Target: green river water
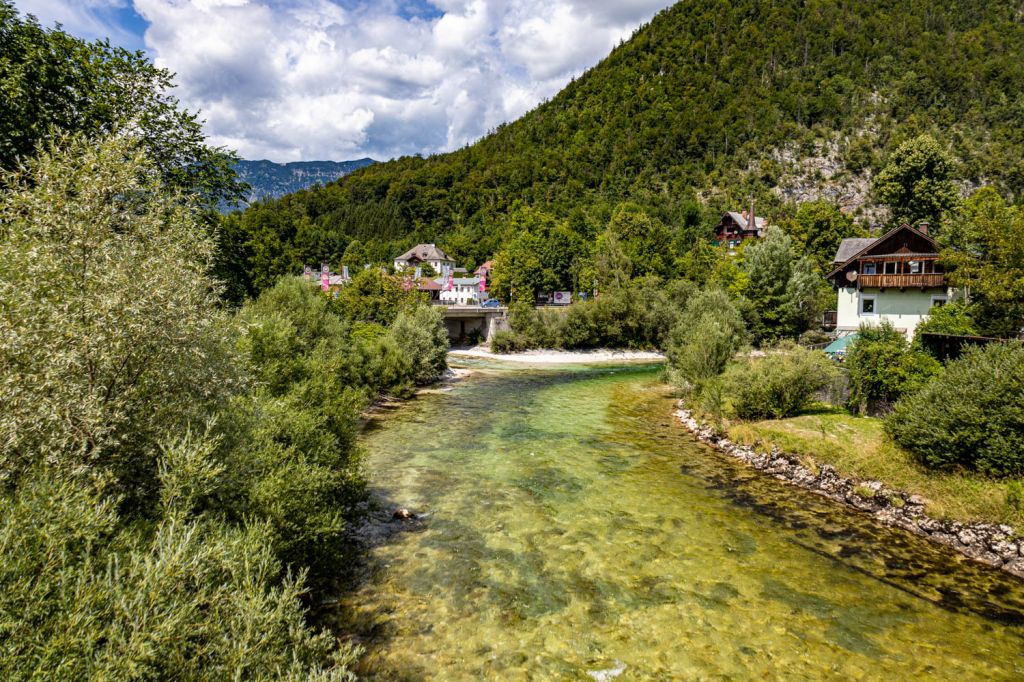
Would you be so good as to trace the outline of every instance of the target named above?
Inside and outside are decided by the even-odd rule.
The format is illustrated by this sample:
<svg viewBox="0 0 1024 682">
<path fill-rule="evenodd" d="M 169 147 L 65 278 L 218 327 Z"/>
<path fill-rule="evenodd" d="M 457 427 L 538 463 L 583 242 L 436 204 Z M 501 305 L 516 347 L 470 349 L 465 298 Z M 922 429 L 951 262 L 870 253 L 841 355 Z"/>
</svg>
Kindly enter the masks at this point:
<svg viewBox="0 0 1024 682">
<path fill-rule="evenodd" d="M 371 487 L 382 508 L 407 507 L 427 517 L 420 524 L 378 523 L 378 529 L 397 530 L 371 547 L 367 574 L 346 598 L 338 617 L 363 648 L 360 674 L 375 679 L 500 680 L 909 679 L 1024 679 L 1024 583 L 907 534 L 891 530 L 806 492 L 751 471 L 692 440 L 672 419 L 672 399 L 658 382 L 658 368 L 573 368 L 526 370 L 476 364 L 476 373 L 441 392 L 428 394 L 370 421 L 362 437 Z"/>
</svg>

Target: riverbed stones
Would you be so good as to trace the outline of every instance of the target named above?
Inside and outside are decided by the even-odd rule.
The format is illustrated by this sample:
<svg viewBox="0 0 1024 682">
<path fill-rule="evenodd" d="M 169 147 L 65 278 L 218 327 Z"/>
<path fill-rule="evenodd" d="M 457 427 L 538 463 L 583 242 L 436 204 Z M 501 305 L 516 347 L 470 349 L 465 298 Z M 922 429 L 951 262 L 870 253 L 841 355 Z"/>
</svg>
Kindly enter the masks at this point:
<svg viewBox="0 0 1024 682">
<path fill-rule="evenodd" d="M 775 447 L 766 452 L 732 442 L 709 425 L 700 422 L 680 404 L 675 416 L 696 438 L 721 452 L 744 462 L 753 468 L 873 516 L 881 523 L 908 531 L 949 547 L 972 559 L 1001 569 L 1024 579 L 1024 542 L 1012 527 L 1002 524 L 972 523 L 968 524 L 929 517 L 924 513 L 925 501 L 923 497 L 888 488 L 880 481 L 871 480 L 863 481 L 843 477 L 829 464 L 807 466 L 797 457 Z"/>
</svg>

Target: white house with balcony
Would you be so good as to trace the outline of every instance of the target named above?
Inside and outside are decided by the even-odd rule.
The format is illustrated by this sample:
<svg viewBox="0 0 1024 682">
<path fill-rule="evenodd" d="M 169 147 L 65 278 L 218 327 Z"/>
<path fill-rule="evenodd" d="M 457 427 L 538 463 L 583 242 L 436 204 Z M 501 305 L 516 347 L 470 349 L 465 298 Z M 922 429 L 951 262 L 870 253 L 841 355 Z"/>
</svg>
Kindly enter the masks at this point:
<svg viewBox="0 0 1024 682">
<path fill-rule="evenodd" d="M 862 323 L 879 324 L 886 320 L 912 340 L 916 328 L 929 314 L 932 308 L 946 303 L 953 297 L 953 291 L 947 285 L 936 242 L 928 233 L 928 223 L 923 223 L 916 228 L 906 225 L 897 228 L 878 238 L 861 238 L 845 239 L 841 242 L 828 277 L 837 291 L 837 307 L 833 319 L 837 335 L 842 336 L 855 332 Z"/>
</svg>

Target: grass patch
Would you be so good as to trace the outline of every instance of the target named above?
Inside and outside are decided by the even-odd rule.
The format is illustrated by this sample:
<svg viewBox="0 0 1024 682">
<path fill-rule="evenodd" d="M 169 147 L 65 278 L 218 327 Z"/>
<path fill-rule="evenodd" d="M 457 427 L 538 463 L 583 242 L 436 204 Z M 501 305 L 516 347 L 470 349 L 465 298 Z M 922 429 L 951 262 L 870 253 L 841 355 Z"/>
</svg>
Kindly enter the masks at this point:
<svg viewBox="0 0 1024 682">
<path fill-rule="evenodd" d="M 881 420 L 867 417 L 854 417 L 841 409 L 819 406 L 802 415 L 788 419 L 729 423 L 726 428 L 729 437 L 736 442 L 768 448 L 774 445 L 786 452 L 833 465 L 842 476 L 879 480 L 891 487 L 919 495 L 927 501 L 926 510 L 932 516 L 962 521 L 981 521 L 1005 523 L 1024 529 L 1024 496 L 1020 480 L 992 480 L 976 474 L 942 473 L 930 472 L 915 462 L 910 454 L 893 444 L 884 431 Z"/>
</svg>

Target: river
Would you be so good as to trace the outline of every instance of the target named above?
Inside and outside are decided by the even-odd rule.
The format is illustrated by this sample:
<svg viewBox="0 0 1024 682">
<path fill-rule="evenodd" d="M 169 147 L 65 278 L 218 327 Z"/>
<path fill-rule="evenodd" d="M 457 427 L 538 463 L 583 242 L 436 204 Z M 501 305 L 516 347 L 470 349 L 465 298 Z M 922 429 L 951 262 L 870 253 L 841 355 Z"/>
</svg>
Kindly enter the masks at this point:
<svg viewBox="0 0 1024 682">
<path fill-rule="evenodd" d="M 342 609 L 344 624 L 365 648 L 360 673 L 374 679 L 503 680 L 890 679 L 1021 679 L 1024 675 L 1024 589 L 1020 581 L 837 506 L 814 495 L 753 472 L 693 440 L 671 417 L 672 399 L 658 380 L 657 367 L 575 368 L 528 370 L 476 363 L 476 373 L 445 391 L 424 395 L 370 422 L 362 437 L 371 487 L 382 504 L 407 507 L 427 517 L 371 548 L 368 576 L 347 596 Z"/>
</svg>

